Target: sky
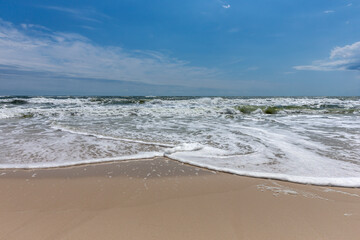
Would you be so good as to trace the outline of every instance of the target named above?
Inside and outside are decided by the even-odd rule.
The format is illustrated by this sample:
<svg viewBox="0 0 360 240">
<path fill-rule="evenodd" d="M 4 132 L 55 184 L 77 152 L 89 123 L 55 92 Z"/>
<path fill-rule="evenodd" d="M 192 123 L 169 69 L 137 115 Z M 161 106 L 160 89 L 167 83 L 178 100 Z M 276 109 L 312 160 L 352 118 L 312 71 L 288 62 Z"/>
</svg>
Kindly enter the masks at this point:
<svg viewBox="0 0 360 240">
<path fill-rule="evenodd" d="M 155 0 L 121 0 L 117 1 L 101 0 L 54 1 L 0 0 L 0 95 L 142 95 L 275 96 L 360 96 L 360 0 L 274 0 L 240 1 L 230 0 L 187 0 L 177 1 Z"/>
</svg>

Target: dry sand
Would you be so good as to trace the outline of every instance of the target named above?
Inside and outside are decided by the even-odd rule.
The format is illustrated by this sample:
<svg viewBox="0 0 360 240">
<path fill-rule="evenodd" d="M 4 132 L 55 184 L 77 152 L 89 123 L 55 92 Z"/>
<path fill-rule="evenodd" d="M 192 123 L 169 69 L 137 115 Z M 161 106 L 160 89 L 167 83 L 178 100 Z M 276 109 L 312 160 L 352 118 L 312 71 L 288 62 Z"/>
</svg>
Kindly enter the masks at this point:
<svg viewBox="0 0 360 240">
<path fill-rule="evenodd" d="M 0 170 L 0 239 L 168 239 L 324 239 L 360 239 L 360 189 L 320 187 L 263 179 L 245 177 L 211 171 L 183 164 L 164 158 L 79 166 L 68 168 L 33 170 Z"/>
</svg>

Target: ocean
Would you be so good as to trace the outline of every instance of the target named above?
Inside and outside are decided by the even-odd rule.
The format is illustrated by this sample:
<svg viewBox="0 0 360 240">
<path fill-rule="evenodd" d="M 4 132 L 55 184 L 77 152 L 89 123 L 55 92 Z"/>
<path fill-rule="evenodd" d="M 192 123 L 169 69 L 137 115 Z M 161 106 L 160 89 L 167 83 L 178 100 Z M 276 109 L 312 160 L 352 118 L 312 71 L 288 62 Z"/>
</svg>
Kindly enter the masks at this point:
<svg viewBox="0 0 360 240">
<path fill-rule="evenodd" d="M 277 179 L 299 183 L 351 187 L 360 187 L 360 97 L 156 97 L 152 96 L 142 97 L 59 97 L 0 96 L 0 169 L 31 168 L 47 168 L 108 161 L 116 161 L 163 156 L 185 163 L 240 175 Z"/>
</svg>

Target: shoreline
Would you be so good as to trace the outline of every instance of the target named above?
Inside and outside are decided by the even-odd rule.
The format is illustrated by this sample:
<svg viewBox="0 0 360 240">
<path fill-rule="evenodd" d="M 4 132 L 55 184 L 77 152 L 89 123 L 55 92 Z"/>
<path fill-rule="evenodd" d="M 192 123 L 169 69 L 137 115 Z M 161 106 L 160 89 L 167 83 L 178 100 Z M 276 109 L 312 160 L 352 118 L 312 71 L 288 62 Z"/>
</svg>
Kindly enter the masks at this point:
<svg viewBox="0 0 360 240">
<path fill-rule="evenodd" d="M 300 184 L 282 181 L 242 176 L 209 170 L 161 157 L 156 158 L 83 165 L 65 168 L 21 170 L 0 170 L 0 239 L 161 239 L 357 239 L 360 233 L 360 189 L 354 188 L 326 187 Z"/>
<path fill-rule="evenodd" d="M 256 172 L 251 172 L 245 171 L 240 173 L 231 169 L 224 169 L 216 167 L 209 167 L 205 165 L 197 164 L 190 161 L 186 161 L 178 160 L 175 158 L 171 158 L 167 156 L 157 156 L 151 157 L 137 158 L 135 155 L 134 158 L 112 158 L 108 160 L 102 161 L 91 160 L 68 165 L 64 165 L 45 167 L 36 167 L 4 168 L 0 168 L 0 178 L 2 173 L 2 172 L 11 171 L 26 171 L 45 170 L 64 169 L 85 166 L 85 165 L 90 165 L 113 164 L 132 161 L 148 161 L 158 158 L 163 158 L 169 161 L 173 161 L 181 164 L 185 164 L 189 166 L 197 168 L 201 168 L 205 170 L 214 171 L 221 173 L 244 177 L 254 178 L 284 182 L 307 185 L 329 187 L 339 188 L 360 189 L 360 186 L 345 185 L 335 184 L 319 183 L 319 179 L 332 179 L 333 182 L 335 178 L 336 179 L 352 179 L 355 177 L 333 178 L 316 178 L 315 181 L 313 177 L 299 176 L 294 176 L 281 174 L 277 174 Z M 312 182 L 303 182 L 296 179 L 297 178 L 304 178 L 312 179 Z M 283 175 L 283 177 L 279 177 L 276 175 Z"/>
</svg>

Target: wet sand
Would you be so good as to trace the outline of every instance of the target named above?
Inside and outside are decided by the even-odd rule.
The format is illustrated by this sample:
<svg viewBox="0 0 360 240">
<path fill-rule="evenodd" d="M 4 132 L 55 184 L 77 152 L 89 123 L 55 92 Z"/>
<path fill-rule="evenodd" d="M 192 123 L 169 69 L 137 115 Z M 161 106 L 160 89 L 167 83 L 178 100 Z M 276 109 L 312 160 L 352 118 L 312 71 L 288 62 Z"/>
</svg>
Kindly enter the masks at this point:
<svg viewBox="0 0 360 240">
<path fill-rule="evenodd" d="M 76 166 L 67 168 L 32 170 L 0 170 L 0 239 L 179 239 L 360 239 L 360 189 L 311 186 L 272 180 L 246 177 L 206 170 L 163 158 Z"/>
</svg>

